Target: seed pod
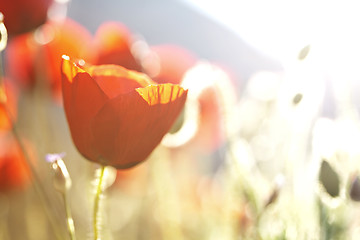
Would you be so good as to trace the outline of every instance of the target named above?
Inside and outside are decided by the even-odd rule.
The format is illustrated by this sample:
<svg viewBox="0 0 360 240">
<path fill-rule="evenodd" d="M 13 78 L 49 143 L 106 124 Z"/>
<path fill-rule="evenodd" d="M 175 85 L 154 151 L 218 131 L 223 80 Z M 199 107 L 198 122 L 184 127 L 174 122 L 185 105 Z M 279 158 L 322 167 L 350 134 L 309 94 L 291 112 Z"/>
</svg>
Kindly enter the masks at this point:
<svg viewBox="0 0 360 240">
<path fill-rule="evenodd" d="M 307 45 L 301 49 L 298 55 L 298 59 L 300 60 L 304 60 L 308 55 L 310 51 L 310 45 Z"/>
<path fill-rule="evenodd" d="M 326 160 L 322 160 L 319 176 L 319 180 L 322 185 L 327 193 L 332 197 L 334 198 L 339 196 L 340 188 L 340 182 L 338 174 L 335 171 L 331 166 Z"/>
<path fill-rule="evenodd" d="M 297 93 L 294 97 L 293 100 L 293 104 L 296 105 L 302 100 L 303 96 L 301 93 Z"/>
<path fill-rule="evenodd" d="M 349 193 L 350 198 L 354 201 L 360 201 L 360 182 L 359 175 L 357 174 L 352 177 L 351 182 Z"/>
</svg>

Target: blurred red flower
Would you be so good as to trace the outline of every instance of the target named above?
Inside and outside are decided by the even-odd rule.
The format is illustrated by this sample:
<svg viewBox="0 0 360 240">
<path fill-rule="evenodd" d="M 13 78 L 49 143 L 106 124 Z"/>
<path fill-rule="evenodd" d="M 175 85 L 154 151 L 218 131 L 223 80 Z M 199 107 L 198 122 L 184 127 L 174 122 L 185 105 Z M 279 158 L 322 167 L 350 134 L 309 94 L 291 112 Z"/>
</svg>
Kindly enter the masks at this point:
<svg viewBox="0 0 360 240">
<path fill-rule="evenodd" d="M 104 22 L 97 30 L 94 39 L 94 48 L 97 52 L 97 58 L 93 64 L 99 65 L 106 64 L 114 64 L 119 65 L 131 70 L 141 71 L 142 69 L 140 63 L 138 63 L 131 51 L 132 43 L 132 35 L 125 25 L 119 22 Z"/>
<path fill-rule="evenodd" d="M 10 134 L 2 133 L 0 135 L 0 192 L 5 192 L 11 190 L 20 189 L 24 187 L 29 183 L 30 177 L 30 169 L 25 161 L 24 156 L 18 144 Z"/>
<path fill-rule="evenodd" d="M 186 71 L 192 67 L 196 64 L 197 60 L 196 56 L 188 50 L 179 46 L 170 44 L 165 44 L 163 45 L 158 45 L 150 47 L 151 52 L 145 60 L 147 63 L 147 69 L 152 79 L 158 83 L 167 83 L 180 84 Z"/>
<path fill-rule="evenodd" d="M 4 79 L 4 84 L 2 88 L 0 90 L 0 130 L 7 130 L 11 129 L 12 125 L 11 121 L 15 121 L 17 116 L 17 110 L 18 94 L 16 88 L 8 81 Z"/>
<path fill-rule="evenodd" d="M 35 84 L 39 84 L 39 79 L 44 84 L 51 88 L 52 93 L 56 100 L 61 100 L 61 77 L 59 71 L 61 63 L 61 57 L 63 54 L 68 55 L 77 59 L 83 59 L 88 63 L 99 65 L 104 64 L 116 64 L 132 70 L 141 71 L 141 64 L 137 62 L 131 51 L 132 41 L 131 34 L 124 24 L 117 22 L 106 22 L 99 27 L 94 37 L 88 31 L 85 27 L 70 19 L 65 19 L 63 22 L 49 21 L 40 28 L 34 33 L 24 34 L 11 39 L 6 50 L 6 71 L 9 78 L 13 79 L 26 89 L 33 89 Z"/>
<path fill-rule="evenodd" d="M 198 130 L 194 139 L 198 142 L 202 149 L 207 152 L 211 152 L 219 148 L 223 142 L 225 138 L 225 131 L 223 110 L 222 101 L 219 92 L 221 91 L 215 86 L 206 86 L 203 90 L 198 97 L 199 107 L 199 125 Z"/>
<path fill-rule="evenodd" d="M 45 24 L 34 34 L 29 34 L 21 35 L 11 39 L 6 50 L 6 72 L 8 77 L 18 82 L 23 86 L 32 88 L 36 84 L 43 84 L 51 89 L 54 98 L 61 103 L 61 75 L 59 70 L 61 65 L 61 55 L 66 54 L 78 58 L 82 58 L 91 61 L 94 54 L 92 51 L 89 51 L 92 37 L 88 30 L 81 25 L 70 19 L 66 19 L 62 22 L 50 21 Z"/>
<path fill-rule="evenodd" d="M 227 133 L 228 116 L 229 112 L 232 112 L 236 101 L 236 87 L 229 73 L 222 68 L 211 63 L 207 63 L 203 62 L 198 64 L 187 72 L 185 81 L 187 81 L 186 85 L 190 91 L 194 90 L 196 93 L 196 99 L 198 103 L 199 109 L 198 127 L 193 139 L 189 143 L 194 147 L 202 150 L 206 152 L 213 152 L 223 145 L 228 133 Z"/>
<path fill-rule="evenodd" d="M 152 79 L 158 83 L 171 83 L 185 85 L 192 93 L 197 95 L 193 97 L 198 107 L 198 117 L 188 116 L 197 122 L 197 130 L 189 138 L 187 142 L 189 146 L 205 152 L 212 152 L 220 147 L 223 142 L 225 137 L 224 114 L 224 97 L 233 96 L 235 87 L 231 81 L 229 75 L 223 70 L 213 64 L 198 61 L 195 55 L 190 51 L 180 46 L 169 44 L 150 46 L 151 52 L 145 59 L 148 73 L 152 76 Z M 174 132 L 179 131 L 184 124 L 185 119 L 182 118 Z M 226 88 L 227 93 L 221 92 Z M 233 87 L 232 89 L 228 88 L 229 85 Z M 181 139 L 186 139 L 182 135 Z"/>
<path fill-rule="evenodd" d="M 10 36 L 27 32 L 32 30 L 41 25 L 45 23 L 47 19 L 47 11 L 54 0 L 0 0 L 0 12 L 2 12 L 4 16 L 4 23 Z"/>
<path fill-rule="evenodd" d="M 53 39 L 46 44 L 42 45 L 42 51 L 44 51 L 39 54 L 43 54 L 44 58 L 42 62 L 46 65 L 42 68 L 48 71 L 46 76 L 49 78 L 51 87 L 53 91 L 54 97 L 61 102 L 61 75 L 59 71 L 61 64 L 61 56 L 65 54 L 79 59 L 83 59 L 87 61 L 92 62 L 93 55 L 92 51 L 89 51 L 92 37 L 90 33 L 86 28 L 71 19 L 67 19 L 61 23 L 53 22 L 55 23 L 50 23 L 49 27 L 53 29 L 47 30 L 44 34 L 54 34 Z"/>
<path fill-rule="evenodd" d="M 7 45 L 5 59 L 5 72 L 7 77 L 13 81 L 14 81 L 21 87 L 27 89 L 32 89 L 35 85 L 35 61 L 37 50 L 37 44 L 34 39 L 32 34 L 22 34 L 15 37 L 10 40 Z"/>
<path fill-rule="evenodd" d="M 64 107 L 72 138 L 79 152 L 89 160 L 105 165 L 109 165 L 119 169 L 129 168 L 145 160 L 159 143 L 170 128 L 183 108 L 188 92 L 178 85 L 168 84 L 156 84 L 147 75 L 126 69 L 116 65 L 105 65 L 86 67 L 84 71 L 64 55 L 62 65 L 62 79 Z"/>
</svg>

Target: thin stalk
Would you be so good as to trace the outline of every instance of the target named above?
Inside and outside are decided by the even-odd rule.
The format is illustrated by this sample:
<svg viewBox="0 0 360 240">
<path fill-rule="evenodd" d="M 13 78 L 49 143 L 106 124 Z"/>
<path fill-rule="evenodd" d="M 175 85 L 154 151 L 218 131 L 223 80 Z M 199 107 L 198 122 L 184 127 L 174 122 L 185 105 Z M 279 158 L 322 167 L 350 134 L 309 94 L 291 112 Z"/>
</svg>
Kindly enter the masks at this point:
<svg viewBox="0 0 360 240">
<path fill-rule="evenodd" d="M 66 191 L 62 194 L 63 196 L 63 197 L 65 208 L 66 213 L 67 227 L 70 235 L 70 239 L 72 240 L 76 240 L 75 229 L 74 223 L 71 212 L 69 201 L 67 196 L 67 192 Z"/>
<path fill-rule="evenodd" d="M 94 240 L 100 240 L 100 239 L 99 231 L 100 233 L 99 225 L 99 221 L 98 223 L 99 217 L 99 207 L 100 201 L 102 194 L 102 185 L 104 177 L 105 170 L 106 166 L 102 165 L 100 172 L 100 174 L 96 191 L 94 203 L 93 214 L 93 226 L 94 236 Z"/>
</svg>

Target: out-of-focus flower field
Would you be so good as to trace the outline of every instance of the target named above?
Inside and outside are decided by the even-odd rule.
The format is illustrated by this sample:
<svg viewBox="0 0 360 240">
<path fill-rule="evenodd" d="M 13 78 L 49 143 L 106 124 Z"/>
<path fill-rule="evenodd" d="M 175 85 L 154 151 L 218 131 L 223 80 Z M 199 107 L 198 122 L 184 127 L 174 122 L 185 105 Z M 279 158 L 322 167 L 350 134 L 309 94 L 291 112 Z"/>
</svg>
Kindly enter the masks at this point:
<svg viewBox="0 0 360 240">
<path fill-rule="evenodd" d="M 152 44 L 124 23 L 116 20 L 103 21 L 94 32 L 65 14 L 71 2 L 60 0 L 0 0 L 0 55 L 0 240 L 96 239 L 156 240 L 315 239 L 360 239 L 360 163 L 360 127 L 356 83 L 360 75 L 353 68 L 342 74 L 318 62 L 324 52 L 310 43 L 302 46 L 283 62 L 281 70 L 260 69 L 246 79 L 240 79 L 230 67 L 202 57 L 177 43 Z M 354 63 L 335 56 L 331 66 L 354 67 Z"/>
</svg>

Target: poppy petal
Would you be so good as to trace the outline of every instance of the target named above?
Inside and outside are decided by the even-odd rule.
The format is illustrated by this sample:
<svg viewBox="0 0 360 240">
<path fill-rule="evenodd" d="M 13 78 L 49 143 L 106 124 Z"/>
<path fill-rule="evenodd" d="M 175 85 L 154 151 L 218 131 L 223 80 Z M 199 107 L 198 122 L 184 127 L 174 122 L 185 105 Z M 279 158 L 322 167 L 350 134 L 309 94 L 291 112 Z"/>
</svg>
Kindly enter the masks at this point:
<svg viewBox="0 0 360 240">
<path fill-rule="evenodd" d="M 139 88 L 127 94 L 120 95 L 106 103 L 94 118 L 91 124 L 92 129 L 99 154 L 98 159 L 102 164 L 110 165 L 120 169 L 129 168 L 145 160 L 159 143 L 163 137 L 169 130 L 183 108 L 187 95 L 187 91 L 177 85 L 167 84 L 153 85 L 143 88 Z"/>
<path fill-rule="evenodd" d="M 81 153 L 88 159 L 93 159 L 96 154 L 95 150 L 90 146 L 93 139 L 90 129 L 90 121 L 102 107 L 108 99 L 101 89 L 90 75 L 79 68 L 65 56 L 62 58 L 62 80 L 63 102 L 65 111 L 73 140 L 79 151 Z"/>
<path fill-rule="evenodd" d="M 116 97 L 121 94 L 127 93 L 134 90 L 135 88 L 144 87 L 154 83 L 147 75 L 134 71 L 128 70 L 120 66 L 114 65 L 101 65 L 99 66 L 92 66 L 85 69 L 93 78 L 98 84 L 104 92 L 110 98 Z"/>
</svg>

